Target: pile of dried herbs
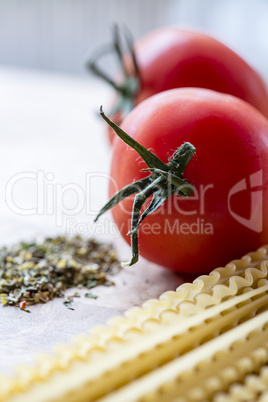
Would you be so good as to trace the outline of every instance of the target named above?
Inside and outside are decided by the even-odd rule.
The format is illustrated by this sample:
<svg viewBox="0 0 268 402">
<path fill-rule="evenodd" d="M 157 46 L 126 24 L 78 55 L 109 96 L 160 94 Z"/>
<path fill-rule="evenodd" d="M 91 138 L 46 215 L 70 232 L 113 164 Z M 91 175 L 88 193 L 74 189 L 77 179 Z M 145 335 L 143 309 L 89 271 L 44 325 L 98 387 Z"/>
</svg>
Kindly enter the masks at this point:
<svg viewBox="0 0 268 402">
<path fill-rule="evenodd" d="M 40 243 L 21 243 L 10 248 L 4 247 L 0 248 L 0 300 L 3 305 L 13 305 L 18 306 L 23 310 L 27 306 L 39 303 L 45 303 L 51 300 L 55 297 L 64 297 L 63 291 L 74 286 L 84 287 L 91 289 L 99 285 L 104 285 L 108 286 L 114 283 L 106 276 L 116 274 L 120 269 L 120 264 L 117 258 L 116 251 L 109 245 L 101 243 L 93 239 L 84 239 L 79 236 L 69 239 L 64 237 L 48 238 Z M 65 303 L 69 308 L 73 299 L 69 297 Z M 95 298 L 90 292 L 85 296 Z M 79 297 L 76 291 L 73 297 Z"/>
</svg>

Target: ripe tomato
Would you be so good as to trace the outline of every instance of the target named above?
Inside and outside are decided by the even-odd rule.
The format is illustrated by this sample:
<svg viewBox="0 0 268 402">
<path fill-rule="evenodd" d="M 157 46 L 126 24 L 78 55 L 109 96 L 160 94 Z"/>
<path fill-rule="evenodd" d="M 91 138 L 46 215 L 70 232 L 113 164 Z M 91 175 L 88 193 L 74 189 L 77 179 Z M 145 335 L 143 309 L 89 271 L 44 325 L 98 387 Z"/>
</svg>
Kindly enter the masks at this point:
<svg viewBox="0 0 268 402">
<path fill-rule="evenodd" d="M 186 167 L 183 177 L 196 188 L 192 195 L 187 198 L 176 195 L 172 195 L 155 211 L 140 224 L 139 233 L 140 254 L 149 260 L 176 271 L 194 273 L 204 273 L 264 244 L 268 239 L 268 120 L 258 111 L 247 103 L 235 97 L 209 90 L 196 88 L 183 88 L 166 91 L 153 96 L 141 103 L 126 117 L 121 126 L 124 131 L 166 163 L 175 151 L 186 141 L 194 145 L 196 152 Z M 147 176 L 149 172 L 140 172 L 147 165 L 136 152 L 117 137 L 114 142 L 111 172 L 110 196 L 123 187 Z M 133 196 L 124 199 L 112 209 L 114 220 L 125 240 L 130 242 L 129 230 L 133 200 Z"/>
<path fill-rule="evenodd" d="M 239 97 L 252 105 L 268 118 L 268 95 L 266 85 L 258 73 L 253 69 L 237 54 L 218 40 L 201 32 L 183 29 L 176 27 L 164 27 L 148 34 L 134 44 L 134 52 L 139 73 L 136 72 L 136 77 L 139 81 L 139 85 L 127 77 L 122 83 L 123 95 L 118 90 L 122 102 L 117 113 L 110 118 L 120 124 L 120 119 L 128 113 L 131 106 L 139 104 L 143 100 L 157 93 L 174 88 L 187 87 L 194 87 L 207 88 Z M 124 60 L 128 70 L 135 76 L 135 69 L 130 56 Z M 110 130 L 109 137 L 113 140 L 112 132 Z M 116 37 L 114 41 L 120 43 Z M 128 109 L 124 114 L 124 107 Z"/>
<path fill-rule="evenodd" d="M 204 33 L 180 29 L 175 27 L 171 27 L 158 30 L 149 34 L 139 41 L 135 47 L 137 60 L 141 73 L 141 89 L 137 97 L 138 101 L 165 90 L 182 87 L 197 87 L 210 89 L 236 96 L 250 103 L 268 117 L 268 95 L 266 86 L 259 75 L 238 55 L 222 43 Z"/>
</svg>

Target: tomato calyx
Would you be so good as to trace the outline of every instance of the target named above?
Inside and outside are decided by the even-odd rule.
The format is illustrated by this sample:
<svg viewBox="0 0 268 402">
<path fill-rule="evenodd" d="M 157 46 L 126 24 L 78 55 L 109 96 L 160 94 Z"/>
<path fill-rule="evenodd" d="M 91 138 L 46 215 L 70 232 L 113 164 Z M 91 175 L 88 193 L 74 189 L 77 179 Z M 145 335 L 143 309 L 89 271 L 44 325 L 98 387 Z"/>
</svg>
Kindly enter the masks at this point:
<svg viewBox="0 0 268 402">
<path fill-rule="evenodd" d="M 132 253 L 130 261 L 122 264 L 124 266 L 130 266 L 136 263 L 139 258 L 138 231 L 140 223 L 149 215 L 158 209 L 172 194 L 187 197 L 193 193 L 194 187 L 183 178 L 183 173 L 187 165 L 190 161 L 196 150 L 192 143 L 186 142 L 179 147 L 173 154 L 168 163 L 165 163 L 154 154 L 131 137 L 105 115 L 101 106 L 100 111 L 100 115 L 115 132 L 125 143 L 138 152 L 149 168 L 140 170 L 150 172 L 149 176 L 130 184 L 119 191 L 108 201 L 100 211 L 95 219 L 95 223 L 102 214 L 111 209 L 120 202 L 131 195 L 136 194 L 133 205 L 131 221 L 131 231 L 127 234 L 131 236 L 131 249 Z M 142 206 L 150 196 L 153 196 L 147 208 L 140 214 Z"/>
<path fill-rule="evenodd" d="M 120 32 L 118 26 L 115 24 L 113 31 L 113 42 L 98 49 L 90 58 L 86 63 L 86 67 L 97 76 L 102 79 L 115 89 L 118 95 L 117 102 L 109 113 L 111 115 L 120 114 L 120 121 L 117 123 L 120 124 L 124 117 L 133 109 L 136 96 L 140 88 L 140 73 L 135 54 L 132 37 L 130 33 L 125 26 L 124 33 L 124 37 L 131 60 L 131 67 L 134 72 L 130 74 L 128 67 L 126 66 L 122 44 L 120 38 Z M 117 58 L 118 58 L 123 75 L 123 79 L 121 83 L 117 83 L 112 79 L 102 70 L 97 65 L 98 59 L 110 52 L 114 52 Z"/>
</svg>

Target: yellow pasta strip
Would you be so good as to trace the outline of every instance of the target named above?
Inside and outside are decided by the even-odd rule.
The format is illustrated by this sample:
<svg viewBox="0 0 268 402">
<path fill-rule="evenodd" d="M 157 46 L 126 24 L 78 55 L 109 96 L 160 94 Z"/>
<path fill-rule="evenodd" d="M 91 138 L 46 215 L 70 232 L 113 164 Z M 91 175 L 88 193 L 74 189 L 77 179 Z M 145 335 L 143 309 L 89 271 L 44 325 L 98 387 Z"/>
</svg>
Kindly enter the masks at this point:
<svg viewBox="0 0 268 402">
<path fill-rule="evenodd" d="M 124 392 L 129 387 L 135 387 L 135 381 L 141 382 L 151 375 L 177 361 L 181 362 L 190 359 L 191 353 L 195 353 L 214 342 L 224 347 L 218 340 L 229 334 L 234 334 L 249 323 L 253 323 L 256 318 L 265 316 L 268 305 L 268 245 L 230 263 L 225 267 L 216 269 L 208 275 L 199 276 L 192 284 L 183 284 L 177 290 L 164 293 L 159 299 L 146 301 L 142 307 L 128 310 L 124 316 L 114 318 L 105 326 L 95 328 L 88 336 L 78 337 L 70 345 L 58 345 L 53 356 L 39 356 L 34 367 L 21 367 L 14 378 L 3 377 L 0 381 L 0 402 L 37 402 L 62 401 L 66 402 L 93 401 L 115 392 Z M 220 387 L 219 391 L 228 391 Z"/>
<path fill-rule="evenodd" d="M 233 381 L 240 381 L 249 372 L 257 370 L 264 364 L 268 362 L 268 311 L 237 327 L 228 332 L 193 350 L 187 354 L 174 360 L 160 368 L 158 368 L 142 378 L 99 400 L 102 402 L 122 402 L 126 401 L 131 402 L 135 401 L 144 402 L 152 401 L 157 402 L 174 401 L 178 402 L 211 400 L 216 393 L 222 390 L 226 390 Z"/>
<path fill-rule="evenodd" d="M 256 401 L 263 397 L 268 397 L 268 366 L 264 366 L 260 371 L 259 374 L 251 374 L 247 375 L 243 383 L 235 383 L 231 385 L 229 391 L 225 393 L 220 393 L 212 400 L 215 402 L 246 402 L 250 400 L 252 401 Z"/>
</svg>

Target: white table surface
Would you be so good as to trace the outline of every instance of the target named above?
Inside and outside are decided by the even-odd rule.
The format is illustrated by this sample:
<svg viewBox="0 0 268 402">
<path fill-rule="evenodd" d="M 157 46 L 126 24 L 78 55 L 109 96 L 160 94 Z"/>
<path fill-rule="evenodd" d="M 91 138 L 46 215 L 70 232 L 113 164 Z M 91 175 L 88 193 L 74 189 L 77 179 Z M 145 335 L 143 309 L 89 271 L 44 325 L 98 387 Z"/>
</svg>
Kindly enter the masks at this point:
<svg viewBox="0 0 268 402">
<path fill-rule="evenodd" d="M 65 234 L 71 223 L 82 224 L 75 229 L 83 228 L 85 223 L 89 224 L 87 235 L 91 234 L 101 240 L 113 242 L 122 260 L 129 258 L 130 252 L 128 247 L 117 235 L 110 214 L 103 218 L 99 226 L 92 225 L 95 213 L 107 199 L 107 180 L 103 176 L 109 173 L 111 150 L 106 137 L 103 123 L 97 114 L 100 105 L 104 104 L 104 111 L 109 109 L 109 90 L 98 81 L 87 78 L 77 78 L 33 71 L 0 68 L 0 145 L 1 153 L 0 186 L 0 245 L 11 244 L 21 240 L 31 240 L 39 236 Z M 0 307 L 0 373 L 12 373 L 17 365 L 24 363 L 31 364 L 38 353 L 51 353 L 55 344 L 70 341 L 74 335 L 88 332 L 93 326 L 106 323 L 108 319 L 123 312 L 130 307 L 140 305 L 146 300 L 157 297 L 166 290 L 175 290 L 184 280 L 179 276 L 165 269 L 141 259 L 135 267 L 125 269 L 113 279 L 117 285 L 112 287 L 100 286 L 92 291 L 99 299 L 76 298 L 74 302 L 74 311 L 68 310 L 63 304 L 63 299 L 55 299 L 46 304 L 30 306 L 30 315 L 15 307 Z M 74 193 L 67 191 L 53 203 L 48 195 L 49 202 L 55 207 L 57 213 L 46 210 L 42 213 L 27 216 L 14 212 L 14 206 L 7 203 L 5 197 L 6 188 L 10 192 L 12 177 L 24 172 L 26 179 L 19 179 L 13 187 L 13 202 L 21 208 L 34 208 L 36 203 L 36 182 L 26 178 L 31 175 L 50 173 L 50 189 L 63 189 L 72 184 L 78 185 L 85 192 L 86 175 L 93 177 L 87 199 L 91 204 L 88 212 L 84 208 L 77 214 L 68 216 L 63 214 L 62 224 L 59 218 L 67 207 L 72 208 L 75 204 Z M 96 174 L 101 174 L 99 181 L 95 180 Z M 73 294 L 72 288 L 66 293 Z"/>
</svg>

